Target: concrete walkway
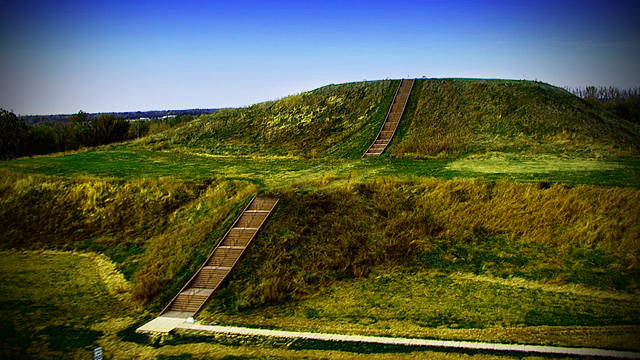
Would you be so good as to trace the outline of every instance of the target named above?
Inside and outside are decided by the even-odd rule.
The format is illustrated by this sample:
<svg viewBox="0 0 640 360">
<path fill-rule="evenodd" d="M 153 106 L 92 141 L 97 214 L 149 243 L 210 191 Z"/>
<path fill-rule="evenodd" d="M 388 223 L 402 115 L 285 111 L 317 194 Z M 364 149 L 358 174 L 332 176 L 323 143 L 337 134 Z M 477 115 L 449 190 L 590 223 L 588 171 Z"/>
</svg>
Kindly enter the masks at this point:
<svg viewBox="0 0 640 360">
<path fill-rule="evenodd" d="M 192 323 L 183 318 L 174 318 L 158 317 L 137 330 L 143 332 L 168 332 L 174 329 L 185 329 L 237 335 L 258 336 L 326 341 L 372 343 L 379 344 L 456 349 L 526 353 L 535 354 L 546 354 L 572 356 L 584 356 L 629 359 L 640 359 L 640 353 L 636 352 L 621 351 L 590 348 L 580 348 L 549 346 L 506 344 L 479 342 L 417 339 L 407 338 L 351 335 L 286 331 L 236 327 L 203 325 Z"/>
</svg>

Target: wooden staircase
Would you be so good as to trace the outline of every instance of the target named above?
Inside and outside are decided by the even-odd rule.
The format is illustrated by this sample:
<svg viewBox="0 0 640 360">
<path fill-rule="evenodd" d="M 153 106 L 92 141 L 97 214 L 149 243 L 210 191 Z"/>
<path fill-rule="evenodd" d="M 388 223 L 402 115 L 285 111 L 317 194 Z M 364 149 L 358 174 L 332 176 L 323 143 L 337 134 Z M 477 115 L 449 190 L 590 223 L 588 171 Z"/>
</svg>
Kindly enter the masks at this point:
<svg viewBox="0 0 640 360">
<path fill-rule="evenodd" d="M 363 158 L 368 157 L 372 157 L 381 155 L 391 141 L 393 137 L 404 112 L 407 103 L 413 87 L 415 79 L 402 79 L 400 84 L 396 92 L 392 103 L 385 118 L 383 125 L 379 131 L 377 137 L 363 155 Z"/>
<path fill-rule="evenodd" d="M 205 262 L 160 314 L 159 316 L 187 318 L 196 314 L 228 275 L 265 221 L 277 204 L 279 199 L 254 197 L 224 236 Z"/>
</svg>

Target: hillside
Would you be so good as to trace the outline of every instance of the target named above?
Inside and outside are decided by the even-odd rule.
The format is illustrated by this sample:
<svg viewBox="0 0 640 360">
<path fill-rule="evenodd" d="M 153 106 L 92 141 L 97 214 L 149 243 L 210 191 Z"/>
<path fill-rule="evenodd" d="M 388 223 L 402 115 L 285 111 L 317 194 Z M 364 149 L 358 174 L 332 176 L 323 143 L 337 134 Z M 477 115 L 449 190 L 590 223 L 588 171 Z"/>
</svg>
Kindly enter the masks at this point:
<svg viewBox="0 0 640 360">
<path fill-rule="evenodd" d="M 280 197 L 281 202 L 229 279 L 198 319 L 203 322 L 335 332 L 519 342 L 639 349 L 638 284 L 640 189 L 512 183 L 463 179 L 447 180 L 428 178 L 413 181 L 388 177 L 367 181 L 336 182 L 319 180 L 261 191 L 264 195 Z M 100 317 L 117 341 L 130 342 L 127 334 L 148 316 L 157 313 L 195 271 L 257 188 L 248 182 L 219 179 L 183 181 L 171 180 L 128 180 L 26 176 L 5 172 L 0 185 L 1 248 L 13 251 L 52 249 L 104 254 L 127 282 L 124 296 L 130 317 L 111 324 L 107 315 Z M 20 318 L 30 326 L 43 320 L 36 311 Z M 3 308 L 6 314 L 12 314 L 14 303 L 6 302 Z M 27 329 L 19 323 L 11 323 L 14 328 Z M 81 272 L 74 281 L 84 282 Z M 72 320 L 82 328 L 82 319 Z"/>
<path fill-rule="evenodd" d="M 51 357 L 71 353 L 82 359 L 96 346 L 103 346 L 109 358 L 199 358 L 215 352 L 219 358 L 269 353 L 275 358 L 350 358 L 354 357 L 405 358 L 505 358 L 503 354 L 451 353 L 404 348 L 303 342 L 179 332 L 158 338 L 134 332 L 158 313 L 198 269 L 254 194 L 279 199 L 279 204 L 221 286 L 195 320 L 204 323 L 321 332 L 640 350 L 640 157 L 638 153 L 638 127 L 558 88 L 536 82 L 493 80 L 417 80 L 395 139 L 382 156 L 364 160 L 360 157 L 377 133 L 399 81 L 378 81 L 328 86 L 278 100 L 201 116 L 184 126 L 133 141 L 69 152 L 0 162 L 0 289 L 10 295 L 0 302 L 0 313 L 9 321 L 0 343 L 10 353 L 25 348 Z"/>
<path fill-rule="evenodd" d="M 496 152 L 524 154 L 548 154 L 594 158 L 611 158 L 639 154 L 640 126 L 619 118 L 603 109 L 556 87 L 543 83 L 527 81 L 460 79 L 419 79 L 415 85 L 397 134 L 386 155 L 398 158 L 457 158 L 461 156 L 490 154 Z M 178 148 L 213 154 L 287 154 L 311 157 L 324 156 L 358 158 L 371 142 L 380 127 L 399 81 L 371 81 L 328 86 L 278 100 L 236 109 L 226 109 L 201 117 L 187 126 L 153 137 L 144 143 L 154 149 Z"/>
<path fill-rule="evenodd" d="M 148 142 L 154 149 L 163 148 L 183 148 L 213 154 L 251 154 L 255 153 L 285 155 L 290 154 L 311 156 L 332 155 L 343 157 L 359 157 L 376 133 L 383 120 L 399 81 L 378 81 L 341 85 L 330 85 L 312 91 L 286 97 L 282 99 L 253 105 L 246 108 L 232 109 L 223 109 L 195 120 L 183 130 L 169 131 L 161 135 L 152 137 Z"/>
</svg>

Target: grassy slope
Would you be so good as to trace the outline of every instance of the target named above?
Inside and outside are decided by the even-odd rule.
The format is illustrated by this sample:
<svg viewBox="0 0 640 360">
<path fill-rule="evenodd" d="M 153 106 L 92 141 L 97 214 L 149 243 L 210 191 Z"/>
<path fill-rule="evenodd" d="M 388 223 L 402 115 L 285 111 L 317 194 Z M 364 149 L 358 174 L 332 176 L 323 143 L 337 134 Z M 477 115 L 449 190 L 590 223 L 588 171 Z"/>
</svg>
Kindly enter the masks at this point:
<svg viewBox="0 0 640 360">
<path fill-rule="evenodd" d="M 316 156 L 326 154 L 340 157 L 359 158 L 380 127 L 399 81 L 376 81 L 343 85 L 330 85 L 312 91 L 286 97 L 280 100 L 262 103 L 239 109 L 224 109 L 198 119 L 179 129 L 169 131 L 157 136 L 153 136 L 145 144 L 152 148 L 168 148 L 180 147 L 207 153 L 222 154 L 250 154 L 254 153 L 283 155 L 291 153 L 306 156 Z"/>
<path fill-rule="evenodd" d="M 155 299 L 156 307 L 167 300 L 203 260 L 242 206 L 257 189 L 247 182 L 215 181 L 182 182 L 167 180 L 141 180 L 125 182 L 92 178 L 65 180 L 41 177 L 22 177 L 5 173 L 0 182 L 0 235 L 2 248 L 35 249 L 43 248 L 89 250 L 104 253 L 118 264 L 118 269 L 133 281 L 132 292 L 135 300 L 145 303 Z"/>
<path fill-rule="evenodd" d="M 372 183 L 354 183 L 327 187 L 323 190 L 276 193 L 282 200 L 276 212 L 246 256 L 243 267 L 236 272 L 240 288 L 232 289 L 236 302 L 227 302 L 227 306 L 248 306 L 303 297 L 323 283 L 345 277 L 360 277 L 379 267 L 398 265 L 411 268 L 435 268 L 444 271 L 466 271 L 503 277 L 516 275 L 534 280 L 576 283 L 599 287 L 635 291 L 640 273 L 638 268 L 640 227 L 636 221 L 640 214 L 639 201 L 640 191 L 631 189 L 607 189 L 584 186 L 573 188 L 556 186 L 546 189 L 535 186 L 504 183 L 487 183 L 467 180 L 406 182 L 382 178 Z"/>
<path fill-rule="evenodd" d="M 616 117 L 608 112 L 561 89 L 543 83 L 522 81 L 455 79 L 431 79 L 417 81 L 396 139 L 390 148 L 390 152 L 396 157 L 457 157 L 462 155 L 498 152 L 533 154 L 556 154 L 594 158 L 624 156 L 638 153 L 638 141 L 640 137 L 640 127 Z"/>
<path fill-rule="evenodd" d="M 637 190 L 554 186 L 546 190 L 536 186 L 459 180 L 449 181 L 426 180 L 415 183 L 384 179 L 368 184 L 329 185 L 322 190 L 278 194 L 282 199 L 278 209 L 202 318 L 207 321 L 249 325 L 264 325 L 288 328 L 374 332 L 399 335 L 453 336 L 436 328 L 490 329 L 497 327 L 639 325 L 634 313 L 640 276 L 638 246 L 639 228 L 636 220 L 640 214 Z M 571 296 L 559 291 L 530 290 L 515 282 L 500 283 L 499 278 L 527 278 L 535 284 L 565 284 L 563 289 L 586 288 L 588 296 Z M 572 329 L 581 343 L 623 345 L 625 330 L 611 330 L 619 335 L 588 336 L 589 329 Z M 579 344 L 551 329 L 523 334 L 514 340 L 550 343 Z M 505 339 L 507 331 L 483 331 L 466 332 L 468 337 L 489 340 Z M 495 280 L 495 284 L 459 279 L 458 273 L 483 275 Z M 601 298 L 602 291 L 614 293 L 620 300 Z M 474 292 L 482 293 L 487 297 L 469 298 Z"/>
<path fill-rule="evenodd" d="M 525 81 L 453 79 L 420 79 L 416 83 L 396 138 L 388 151 L 396 158 L 422 158 L 426 157 L 455 158 L 463 155 L 499 152 L 526 154 L 550 154 L 594 158 L 612 158 L 639 154 L 640 126 L 621 119 L 608 112 L 561 89 L 542 83 Z M 290 154 L 315 157 L 324 156 L 358 158 L 375 137 L 397 86 L 397 81 L 372 81 L 328 86 L 276 101 L 263 103 L 240 109 L 227 109 L 203 117 L 182 128 L 151 137 L 142 145 L 151 148 L 180 148 L 215 154 Z"/>
</svg>

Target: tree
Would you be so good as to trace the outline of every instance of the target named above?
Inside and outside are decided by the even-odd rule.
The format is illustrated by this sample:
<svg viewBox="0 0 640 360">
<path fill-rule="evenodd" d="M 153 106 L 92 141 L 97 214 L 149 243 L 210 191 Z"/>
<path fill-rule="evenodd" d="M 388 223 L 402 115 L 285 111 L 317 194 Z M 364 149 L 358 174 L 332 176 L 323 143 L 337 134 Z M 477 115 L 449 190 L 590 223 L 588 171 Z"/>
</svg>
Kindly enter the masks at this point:
<svg viewBox="0 0 640 360">
<path fill-rule="evenodd" d="M 9 159 L 27 154 L 27 143 L 28 131 L 27 126 L 22 119 L 19 118 L 13 113 L 0 108 L 0 159 Z"/>
<path fill-rule="evenodd" d="M 86 113 L 81 110 L 78 113 L 70 115 L 69 118 L 70 123 L 84 126 L 88 126 L 89 119 L 87 113 Z"/>
<path fill-rule="evenodd" d="M 45 154 L 55 152 L 58 150 L 57 135 L 51 125 L 45 124 L 39 124 L 41 125 L 29 126 L 28 129 L 28 149 L 27 147 L 28 154 L 24 155 L 41 154 Z"/>
<path fill-rule="evenodd" d="M 91 121 L 91 132 L 93 143 L 92 145 L 97 145 L 106 144 L 112 142 L 121 141 L 125 139 L 129 126 L 129 122 L 123 119 L 116 119 L 113 114 L 100 114 L 99 116 Z"/>
<path fill-rule="evenodd" d="M 83 129 L 70 123 L 56 123 L 53 127 L 56 137 L 56 143 L 59 151 L 65 151 L 78 149 L 83 143 L 83 139 L 87 137 L 83 133 Z"/>
<path fill-rule="evenodd" d="M 144 120 L 134 121 L 132 128 L 133 128 L 133 135 L 137 138 L 144 136 L 149 132 L 150 125 L 150 121 Z"/>
</svg>

